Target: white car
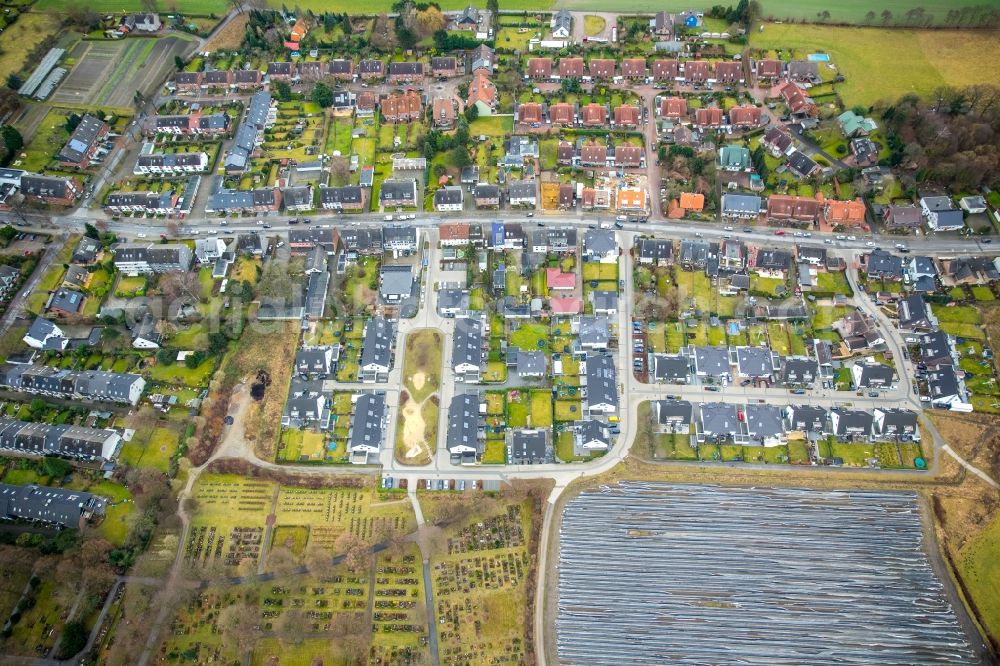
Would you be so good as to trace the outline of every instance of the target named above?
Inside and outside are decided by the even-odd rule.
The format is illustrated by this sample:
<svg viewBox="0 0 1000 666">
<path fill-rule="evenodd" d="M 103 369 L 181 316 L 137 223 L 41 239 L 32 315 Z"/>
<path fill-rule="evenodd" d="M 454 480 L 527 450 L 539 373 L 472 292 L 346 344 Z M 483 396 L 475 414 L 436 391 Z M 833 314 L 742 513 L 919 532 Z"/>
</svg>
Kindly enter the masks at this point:
<svg viewBox="0 0 1000 666">
<path fill-rule="evenodd" d="M 137 236 L 139 238 L 146 238 L 148 235 L 145 233 L 138 233 Z"/>
<path fill-rule="evenodd" d="M 846 240 L 846 236 L 842 235 L 837 235 L 836 238 L 836 240 L 841 241 Z"/>
<path fill-rule="evenodd" d="M 731 226 L 727 226 L 723 228 L 725 229 L 723 230 L 728 231 L 733 231 L 733 227 Z"/>
<path fill-rule="evenodd" d="M 857 240 L 856 236 L 851 235 L 847 237 L 848 242 L 849 241 L 855 241 Z"/>
<path fill-rule="evenodd" d="M 877 245 L 872 241 L 867 241 L 866 244 L 867 247 L 874 247 Z"/>
<path fill-rule="evenodd" d="M 261 226 L 264 225 L 264 221 L 262 220 L 257 220 L 256 224 Z"/>
</svg>

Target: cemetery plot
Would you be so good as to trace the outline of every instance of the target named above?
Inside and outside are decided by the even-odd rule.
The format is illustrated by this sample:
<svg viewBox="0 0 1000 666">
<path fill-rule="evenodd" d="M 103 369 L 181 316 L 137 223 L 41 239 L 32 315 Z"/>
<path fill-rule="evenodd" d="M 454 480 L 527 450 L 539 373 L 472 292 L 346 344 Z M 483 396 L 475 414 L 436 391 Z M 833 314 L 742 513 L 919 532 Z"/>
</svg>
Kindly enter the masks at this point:
<svg viewBox="0 0 1000 666">
<path fill-rule="evenodd" d="M 428 655 L 427 616 L 424 598 L 422 571 L 422 562 L 417 547 L 411 544 L 401 555 L 387 550 L 380 555 L 376 565 L 372 611 L 372 643 L 369 653 L 369 664 L 406 666 L 404 665 L 423 663 Z"/>
<path fill-rule="evenodd" d="M 510 505 L 499 514 L 467 520 L 450 533 L 447 543 L 447 553 L 433 558 L 431 563 L 436 619 L 438 626 L 441 664 L 468 664 L 472 663 L 515 664 L 525 663 L 526 654 L 524 617 L 529 592 L 525 583 L 532 563 L 526 536 L 532 527 L 528 503 Z M 428 513 L 433 515 L 433 499 L 421 498 L 431 504 Z"/>
</svg>

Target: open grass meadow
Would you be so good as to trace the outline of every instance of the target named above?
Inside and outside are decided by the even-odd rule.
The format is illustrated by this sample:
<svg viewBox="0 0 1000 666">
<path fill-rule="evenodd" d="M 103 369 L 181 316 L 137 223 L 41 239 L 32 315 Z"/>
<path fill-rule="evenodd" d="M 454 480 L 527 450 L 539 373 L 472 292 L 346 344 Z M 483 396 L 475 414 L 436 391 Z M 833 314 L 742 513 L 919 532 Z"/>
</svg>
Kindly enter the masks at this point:
<svg viewBox="0 0 1000 666">
<path fill-rule="evenodd" d="M 999 31 L 883 29 L 769 23 L 751 35 L 751 46 L 766 49 L 793 49 L 797 56 L 815 52 L 827 52 L 846 80 L 837 88 L 847 108 L 856 104 L 869 105 L 880 99 L 894 99 L 906 93 L 926 94 L 941 86 L 947 85 L 959 87 L 979 83 L 993 83 L 1000 77 L 1000 63 L 993 59 L 982 59 L 981 54 L 993 50 L 1000 39 Z"/>
<path fill-rule="evenodd" d="M 994 519 L 991 525 L 977 537 L 964 547 L 957 562 L 957 566 L 966 588 L 971 592 L 979 612 L 979 617 L 989 635 L 995 638 L 1000 636 L 1000 588 L 996 584 L 1000 571 L 1000 560 L 995 556 L 1000 549 L 1000 519 Z"/>
<path fill-rule="evenodd" d="M 20 15 L 17 20 L 0 34 L 0 79 L 5 81 L 8 75 L 20 71 L 25 65 L 26 52 L 22 45 L 36 42 L 57 31 L 59 26 L 58 19 L 48 14 L 38 13 L 28 13 Z"/>
</svg>

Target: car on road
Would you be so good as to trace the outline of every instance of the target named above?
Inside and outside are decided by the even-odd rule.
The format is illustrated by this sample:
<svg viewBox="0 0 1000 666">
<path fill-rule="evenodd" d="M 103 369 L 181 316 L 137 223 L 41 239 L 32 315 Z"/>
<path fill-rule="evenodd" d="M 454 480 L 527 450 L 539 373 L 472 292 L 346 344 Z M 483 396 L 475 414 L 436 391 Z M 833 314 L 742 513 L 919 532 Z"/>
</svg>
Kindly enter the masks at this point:
<svg viewBox="0 0 1000 666">
<path fill-rule="evenodd" d="M 782 229 L 778 229 L 774 231 L 774 235 L 779 236 L 784 236 L 786 232 Z"/>
<path fill-rule="evenodd" d="M 227 220 L 223 220 L 220 222 L 220 226 L 228 226 L 228 222 Z"/>
<path fill-rule="evenodd" d="M 873 398 L 878 398 L 880 394 L 876 391 L 871 391 L 868 393 L 868 397 Z"/>
<path fill-rule="evenodd" d="M 981 242 L 984 244 L 990 244 L 992 243 L 992 239 L 986 238 L 988 239 L 983 239 Z"/>
<path fill-rule="evenodd" d="M 832 245 L 833 241 L 831 239 L 827 238 L 828 239 L 824 239 L 824 244 Z"/>
<path fill-rule="evenodd" d="M 717 392 L 720 390 L 718 386 L 703 386 L 704 390 L 707 391 L 713 392 Z"/>
<path fill-rule="evenodd" d="M 615 228 L 620 229 L 618 230 L 623 229 L 624 224 L 623 226 L 622 222 L 617 222 L 617 220 L 614 224 Z"/>
<path fill-rule="evenodd" d="M 534 217 L 534 213 L 532 212 L 528 212 L 526 216 L 529 218 L 533 218 Z"/>
<path fill-rule="evenodd" d="M 872 241 L 868 241 L 865 243 L 867 247 L 874 247 L 877 245 Z"/>
<path fill-rule="evenodd" d="M 146 238 L 148 235 L 145 233 L 138 233 L 137 236 L 139 238 Z"/>
<path fill-rule="evenodd" d="M 305 218 L 304 220 L 303 218 L 303 224 L 311 224 L 312 222 L 313 221 L 309 218 Z"/>
<path fill-rule="evenodd" d="M 852 235 L 847 236 L 847 238 L 848 241 L 855 241 L 857 240 L 856 236 Z"/>
<path fill-rule="evenodd" d="M 733 231 L 733 227 L 731 226 L 725 226 L 724 229 L 726 231 Z"/>
<path fill-rule="evenodd" d="M 263 224 L 263 228 L 266 229 L 270 229 L 271 227 L 271 225 L 267 224 Z"/>
<path fill-rule="evenodd" d="M 752 228 L 750 227 L 744 227 L 743 230 L 744 233 L 752 233 Z"/>
<path fill-rule="evenodd" d="M 805 237 L 805 235 L 803 232 L 799 231 L 798 231 L 793 234 L 796 237 Z"/>
<path fill-rule="evenodd" d="M 264 223 L 264 221 L 262 220 L 257 220 L 256 223 L 258 225 L 263 225 Z"/>
<path fill-rule="evenodd" d="M 806 390 L 802 389 L 795 389 L 791 391 L 792 394 L 797 395 L 804 395 Z"/>
<path fill-rule="evenodd" d="M 837 235 L 836 238 L 836 240 L 841 241 L 843 241 L 847 239 L 847 237 L 843 235 Z"/>
</svg>

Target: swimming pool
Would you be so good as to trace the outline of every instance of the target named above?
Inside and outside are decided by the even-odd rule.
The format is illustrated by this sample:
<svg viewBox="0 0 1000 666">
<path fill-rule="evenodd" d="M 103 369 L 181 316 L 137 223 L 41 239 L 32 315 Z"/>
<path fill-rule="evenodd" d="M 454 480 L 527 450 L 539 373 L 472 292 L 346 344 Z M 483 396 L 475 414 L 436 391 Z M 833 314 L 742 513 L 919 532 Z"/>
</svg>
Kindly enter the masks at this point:
<svg viewBox="0 0 1000 666">
<path fill-rule="evenodd" d="M 823 53 L 808 54 L 808 60 L 814 62 L 830 62 L 830 55 Z"/>
</svg>

